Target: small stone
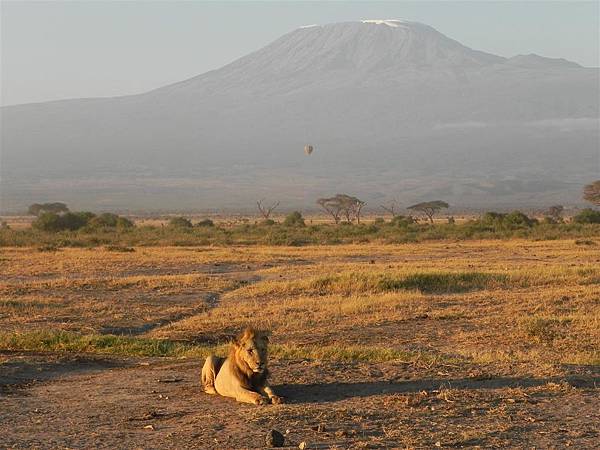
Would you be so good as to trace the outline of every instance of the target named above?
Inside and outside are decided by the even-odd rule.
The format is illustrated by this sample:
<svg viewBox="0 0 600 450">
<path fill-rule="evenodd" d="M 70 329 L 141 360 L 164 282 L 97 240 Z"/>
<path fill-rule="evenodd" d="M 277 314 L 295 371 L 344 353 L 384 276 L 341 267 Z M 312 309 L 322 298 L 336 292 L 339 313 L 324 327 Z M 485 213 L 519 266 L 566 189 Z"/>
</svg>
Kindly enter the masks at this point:
<svg viewBox="0 0 600 450">
<path fill-rule="evenodd" d="M 283 447 L 285 440 L 284 436 L 278 431 L 273 429 L 268 432 L 265 440 L 267 447 Z"/>
<path fill-rule="evenodd" d="M 307 443 L 305 442 L 301 442 L 299 445 L 299 449 L 302 450 L 306 449 L 307 447 Z"/>
</svg>

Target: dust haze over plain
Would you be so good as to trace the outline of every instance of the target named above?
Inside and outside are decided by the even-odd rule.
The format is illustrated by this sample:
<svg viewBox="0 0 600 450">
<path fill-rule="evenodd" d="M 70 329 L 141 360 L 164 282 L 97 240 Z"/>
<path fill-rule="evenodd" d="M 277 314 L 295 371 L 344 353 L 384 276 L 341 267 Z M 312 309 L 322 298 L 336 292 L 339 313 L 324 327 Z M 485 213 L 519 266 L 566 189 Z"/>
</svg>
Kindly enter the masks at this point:
<svg viewBox="0 0 600 450">
<path fill-rule="evenodd" d="M 250 209 L 257 198 L 279 199 L 286 208 L 314 208 L 316 198 L 342 192 L 357 196 L 373 206 L 395 196 L 405 203 L 439 198 L 459 207 L 545 206 L 551 203 L 578 204 L 582 185 L 598 177 L 600 171 L 599 138 L 599 71 L 567 60 L 528 54 L 506 58 L 467 47 L 425 24 L 394 19 L 312 25 L 293 30 L 268 45 L 221 68 L 146 93 L 122 97 L 60 101 L 2 107 L 2 209 L 9 211 L 24 210 L 29 203 L 58 199 L 89 209 L 143 210 L 188 209 Z M 303 151 L 307 143 L 316 148 L 309 157 Z"/>
</svg>

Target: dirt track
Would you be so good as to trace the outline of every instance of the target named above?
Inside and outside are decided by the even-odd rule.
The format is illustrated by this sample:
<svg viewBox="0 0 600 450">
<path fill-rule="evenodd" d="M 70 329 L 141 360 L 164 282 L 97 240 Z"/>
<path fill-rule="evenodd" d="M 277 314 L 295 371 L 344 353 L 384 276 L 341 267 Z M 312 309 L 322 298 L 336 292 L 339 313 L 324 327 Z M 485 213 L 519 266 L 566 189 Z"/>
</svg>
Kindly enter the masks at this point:
<svg viewBox="0 0 600 450">
<path fill-rule="evenodd" d="M 0 448 L 204 448 L 262 448 L 267 431 L 276 429 L 286 434 L 286 444 L 296 448 L 303 441 L 311 448 L 477 448 L 595 448 L 600 437 L 597 425 L 600 421 L 600 374 L 573 367 L 572 374 L 562 378 L 516 378 L 464 373 L 465 367 L 416 367 L 404 364 L 382 363 L 378 364 L 299 361 L 272 362 L 274 388 L 287 399 L 287 405 L 256 407 L 201 393 L 198 382 L 200 360 L 121 359 L 80 356 L 53 356 L 41 354 L 2 353 L 0 360 Z"/>
</svg>

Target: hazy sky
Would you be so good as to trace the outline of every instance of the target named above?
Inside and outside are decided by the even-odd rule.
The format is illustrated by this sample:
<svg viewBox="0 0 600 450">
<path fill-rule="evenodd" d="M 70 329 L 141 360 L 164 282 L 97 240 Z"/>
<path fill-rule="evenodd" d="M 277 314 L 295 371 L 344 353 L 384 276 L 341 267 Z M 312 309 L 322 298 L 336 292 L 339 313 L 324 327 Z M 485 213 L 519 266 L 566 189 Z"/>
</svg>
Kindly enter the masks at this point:
<svg viewBox="0 0 600 450">
<path fill-rule="evenodd" d="M 475 2 L 239 2 L 162 1 L 146 2 L 138 0 L 129 2 L 107 1 L 40 2 L 20 1 L 1 1 L 1 103 L 6 105 L 76 97 L 110 96 L 137 93 L 182 80 L 219 67 L 264 45 L 298 26 L 374 18 L 401 18 L 425 23 L 470 47 L 505 56 L 533 53 L 572 60 L 586 66 L 599 66 L 599 3 L 563 1 Z"/>
</svg>

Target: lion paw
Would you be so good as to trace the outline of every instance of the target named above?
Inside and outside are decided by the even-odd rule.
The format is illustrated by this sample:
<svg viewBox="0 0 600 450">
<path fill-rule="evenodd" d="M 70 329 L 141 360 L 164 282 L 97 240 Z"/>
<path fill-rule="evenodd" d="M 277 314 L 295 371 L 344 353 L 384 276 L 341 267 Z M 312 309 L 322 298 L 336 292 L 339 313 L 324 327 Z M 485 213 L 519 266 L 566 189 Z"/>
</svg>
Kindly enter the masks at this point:
<svg viewBox="0 0 600 450">
<path fill-rule="evenodd" d="M 270 398 L 272 404 L 283 404 L 284 402 L 284 398 L 279 396 L 277 396 L 275 395 Z"/>
<path fill-rule="evenodd" d="M 257 405 L 265 405 L 269 402 L 264 397 L 260 396 L 255 399 L 254 402 Z"/>
</svg>

